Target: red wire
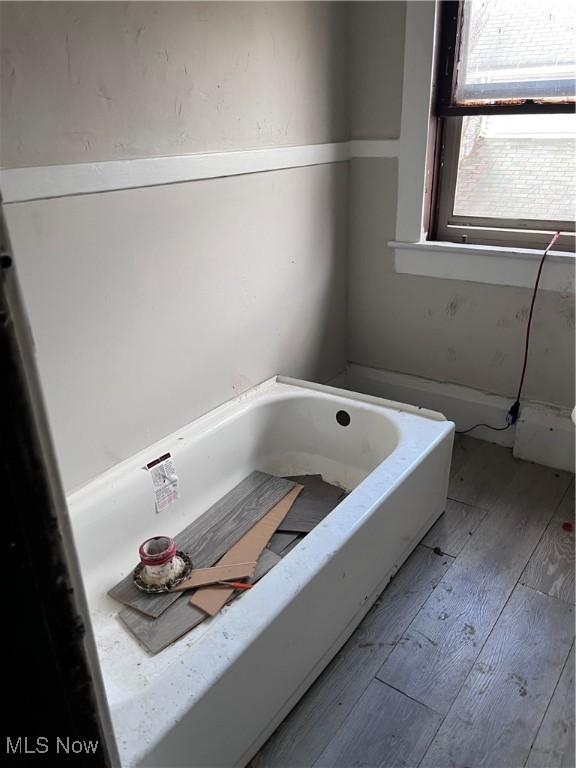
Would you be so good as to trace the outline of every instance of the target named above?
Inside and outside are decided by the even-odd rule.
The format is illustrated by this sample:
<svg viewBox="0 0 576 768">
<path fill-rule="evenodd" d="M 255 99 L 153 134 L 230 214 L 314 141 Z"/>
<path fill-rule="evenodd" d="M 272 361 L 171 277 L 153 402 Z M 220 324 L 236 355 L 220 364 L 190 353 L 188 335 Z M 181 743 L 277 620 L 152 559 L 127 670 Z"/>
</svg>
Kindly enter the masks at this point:
<svg viewBox="0 0 576 768">
<path fill-rule="evenodd" d="M 508 414 L 507 421 L 507 425 L 502 427 L 496 427 L 483 423 L 477 424 L 465 430 L 456 430 L 456 434 L 465 434 L 481 426 L 497 431 L 502 431 L 511 427 L 518 417 L 518 412 L 520 404 L 520 399 L 527 367 L 531 326 L 534 307 L 541 274 L 546 257 L 553 246 L 560 236 L 561 232 L 556 232 L 546 248 L 541 258 L 533 290 L 527 326 L 522 372 L 517 397 Z"/>
<path fill-rule="evenodd" d="M 527 366 L 529 347 L 532 317 L 541 274 L 546 256 L 560 236 L 560 232 L 556 232 L 545 250 L 541 258 L 536 279 L 533 290 L 527 326 L 525 345 L 524 357 L 521 377 L 517 395 L 516 402 L 520 400 L 521 393 L 523 386 Z"/>
</svg>

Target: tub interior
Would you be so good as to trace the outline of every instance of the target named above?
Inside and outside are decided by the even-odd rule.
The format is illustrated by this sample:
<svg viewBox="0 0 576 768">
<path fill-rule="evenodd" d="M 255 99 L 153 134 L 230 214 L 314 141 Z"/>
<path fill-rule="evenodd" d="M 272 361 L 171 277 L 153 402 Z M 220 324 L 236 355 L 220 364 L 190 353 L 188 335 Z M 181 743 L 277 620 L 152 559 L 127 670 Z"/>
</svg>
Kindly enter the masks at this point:
<svg viewBox="0 0 576 768">
<path fill-rule="evenodd" d="M 174 536 L 255 469 L 277 475 L 322 474 L 325 480 L 351 491 L 395 449 L 399 439 L 398 431 L 383 409 L 337 397 L 329 397 L 289 390 L 224 414 L 220 418 L 201 420 L 174 434 L 169 439 L 115 468 L 73 496 L 70 504 L 74 535 L 91 606 L 119 607 L 104 593 L 134 567 L 139 544 L 146 539 L 159 535 Z M 169 449 L 173 456 L 179 477 L 180 499 L 161 513 L 156 513 L 150 478 L 144 468 L 146 464 Z M 350 421 L 336 417 L 343 412 Z"/>
</svg>

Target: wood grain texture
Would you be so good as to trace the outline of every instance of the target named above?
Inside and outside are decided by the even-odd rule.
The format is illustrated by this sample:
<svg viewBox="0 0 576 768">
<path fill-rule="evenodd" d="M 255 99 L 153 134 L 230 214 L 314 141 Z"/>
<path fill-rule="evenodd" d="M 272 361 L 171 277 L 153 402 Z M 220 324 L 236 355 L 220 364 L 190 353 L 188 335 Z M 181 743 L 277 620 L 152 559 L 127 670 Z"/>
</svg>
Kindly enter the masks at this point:
<svg viewBox="0 0 576 768">
<path fill-rule="evenodd" d="M 158 619 L 154 619 L 127 607 L 119 614 L 120 618 L 135 636 L 138 641 L 152 654 L 156 654 L 188 632 L 208 618 L 204 612 L 190 606 L 187 600 L 181 600 L 174 604 Z M 254 584 L 281 560 L 278 555 L 265 549 L 258 560 L 254 574 L 250 580 Z M 240 596 L 235 593 L 233 597 Z"/>
<path fill-rule="evenodd" d="M 570 480 L 569 474 L 522 462 L 499 500 L 485 518 L 437 589 L 429 598 L 378 673 L 378 678 L 442 714 L 446 714 L 471 668 L 542 534 L 566 490 Z"/>
<path fill-rule="evenodd" d="M 139 642 L 152 654 L 156 654 L 188 632 L 207 618 L 205 613 L 189 605 L 188 600 L 184 599 L 174 603 L 157 619 L 148 616 L 137 610 L 126 607 L 119 613 L 119 618 L 132 633 Z"/>
<path fill-rule="evenodd" d="M 373 768 L 416 768 L 440 725 L 442 718 L 436 713 L 377 680 L 373 680 L 358 701 L 343 725 L 314 765 L 320 768 L 350 768 L 354 766 L 369 766 Z"/>
<path fill-rule="evenodd" d="M 437 768 L 444 765 L 453 768 L 517 768 L 523 766 L 562 671 L 574 638 L 574 610 L 571 605 L 519 585 L 511 597 L 449 713 L 433 741 L 421 764 L 421 768 Z M 538 768 L 548 768 L 546 763 Z"/>
<path fill-rule="evenodd" d="M 292 481 L 255 471 L 217 502 L 206 512 L 194 521 L 175 537 L 176 547 L 190 555 L 194 568 L 204 568 L 212 565 L 279 501 L 295 486 Z M 134 608 L 151 617 L 158 617 L 181 597 L 181 593 L 164 593 L 154 596 L 141 592 L 134 584 L 131 573 L 109 591 L 109 595 L 125 605 Z"/>
<path fill-rule="evenodd" d="M 445 553 L 455 557 L 459 554 L 478 527 L 486 515 L 486 510 L 449 499 L 448 498 L 445 511 L 423 539 L 421 544 L 433 548 L 438 547 Z"/>
<path fill-rule="evenodd" d="M 573 645 L 559 682 L 555 690 L 549 706 L 547 710 L 526 764 L 527 768 L 572 768 L 576 765 L 575 742 L 575 721 L 574 698 L 575 672 L 575 651 Z"/>
<path fill-rule="evenodd" d="M 419 609 L 442 578 L 451 563 L 451 558 L 438 556 L 427 548 L 417 547 L 378 599 L 363 621 L 347 642 L 253 760 L 254 768 L 298 768 L 312 765 L 335 735 L 379 668 Z"/>
<path fill-rule="evenodd" d="M 574 531 L 565 531 L 562 526 L 566 522 L 570 522 L 574 526 L 575 518 L 574 487 L 573 481 L 563 500 L 529 561 L 521 578 L 521 582 L 540 591 L 571 603 L 575 602 L 575 536 Z"/>
<path fill-rule="evenodd" d="M 510 482 L 512 476 L 523 463 L 513 457 L 511 449 L 481 441 L 470 439 L 479 445 L 473 449 L 468 443 L 466 460 L 461 463 L 458 469 L 452 472 L 448 493 L 449 498 L 487 510 L 492 508 L 505 488 Z"/>
<path fill-rule="evenodd" d="M 334 509 L 345 495 L 345 491 L 337 486 L 324 482 L 320 476 L 315 475 L 295 476 L 288 479 L 304 486 L 304 489 L 288 514 L 279 527 L 279 532 L 306 533 L 310 531 Z"/>
</svg>

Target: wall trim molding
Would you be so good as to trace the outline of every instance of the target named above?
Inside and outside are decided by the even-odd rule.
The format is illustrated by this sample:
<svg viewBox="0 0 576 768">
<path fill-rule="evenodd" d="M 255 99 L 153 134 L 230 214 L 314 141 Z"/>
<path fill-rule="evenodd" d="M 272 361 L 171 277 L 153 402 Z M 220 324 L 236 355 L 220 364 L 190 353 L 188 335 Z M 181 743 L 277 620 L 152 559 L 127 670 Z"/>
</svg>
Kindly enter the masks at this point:
<svg viewBox="0 0 576 768">
<path fill-rule="evenodd" d="M 8 169 L 0 170 L 0 190 L 5 204 L 45 199 L 194 181 L 199 180 L 340 162 L 344 162 L 354 157 L 371 158 L 397 157 L 399 150 L 399 139 L 355 140 L 343 142 L 204 153 L 161 157 Z"/>
<path fill-rule="evenodd" d="M 434 241 L 407 243 L 394 241 L 387 243 L 395 252 L 395 272 L 405 274 L 507 286 L 533 288 L 542 251 L 531 249 L 481 245 L 471 245 Z M 540 290 L 556 291 L 565 294 L 575 294 L 575 255 L 552 250 L 548 255 L 539 286 Z"/>
<path fill-rule="evenodd" d="M 424 202 L 427 181 L 426 176 L 426 162 L 432 93 L 435 33 L 437 2 L 408 2 L 406 8 L 406 18 L 400 143 L 397 206 L 396 241 L 417 242 L 423 238 L 423 224 Z"/>
<path fill-rule="evenodd" d="M 505 424 L 506 414 L 514 398 L 509 398 L 483 392 L 473 388 L 392 371 L 373 368 L 351 362 L 346 371 L 331 381 L 330 385 L 419 406 L 440 412 L 456 423 L 456 429 L 464 429 L 481 422 L 496 425 Z M 480 428 L 469 434 L 473 437 L 513 448 L 515 457 L 574 472 L 574 443 L 575 427 L 570 417 L 570 409 L 523 400 L 518 423 L 509 429 L 499 432 Z"/>
</svg>

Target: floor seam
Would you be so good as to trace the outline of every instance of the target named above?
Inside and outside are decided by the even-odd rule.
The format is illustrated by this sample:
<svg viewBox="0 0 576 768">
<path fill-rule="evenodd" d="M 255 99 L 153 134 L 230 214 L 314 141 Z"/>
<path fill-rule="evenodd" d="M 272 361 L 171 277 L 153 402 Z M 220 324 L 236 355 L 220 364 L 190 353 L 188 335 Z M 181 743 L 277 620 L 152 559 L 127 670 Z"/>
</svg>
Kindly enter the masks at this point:
<svg viewBox="0 0 576 768">
<path fill-rule="evenodd" d="M 576 603 L 565 600 L 564 599 L 538 589 L 527 583 L 523 582 L 519 578 L 519 580 L 515 586 L 521 586 L 532 591 L 555 600 L 559 602 L 572 608 L 576 608 Z"/>
<path fill-rule="evenodd" d="M 569 662 L 571 654 L 574 648 L 574 639 L 570 647 L 564 663 L 561 670 L 558 678 L 546 707 L 544 713 L 536 731 L 533 739 L 530 745 L 526 759 L 523 764 L 525 767 L 530 757 L 532 749 L 537 739 L 553 699 L 556 691 L 564 673 L 566 666 Z"/>
<path fill-rule="evenodd" d="M 378 678 L 376 674 L 373 679 L 379 683 L 388 687 L 400 693 L 418 705 L 423 707 L 429 711 L 439 716 L 444 720 L 444 715 L 423 702 L 420 701 L 404 691 L 388 682 Z"/>
<path fill-rule="evenodd" d="M 460 504 L 476 509 L 481 510 L 485 512 L 489 512 L 490 508 L 486 507 L 478 506 L 480 505 L 469 503 L 471 502 L 461 501 L 461 500 L 448 495 L 447 500 L 453 501 Z"/>
</svg>

